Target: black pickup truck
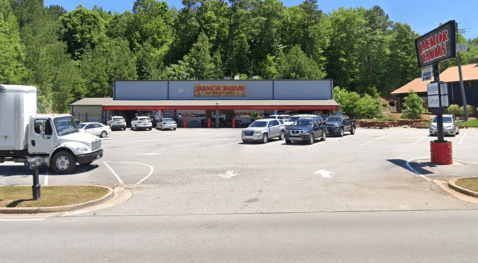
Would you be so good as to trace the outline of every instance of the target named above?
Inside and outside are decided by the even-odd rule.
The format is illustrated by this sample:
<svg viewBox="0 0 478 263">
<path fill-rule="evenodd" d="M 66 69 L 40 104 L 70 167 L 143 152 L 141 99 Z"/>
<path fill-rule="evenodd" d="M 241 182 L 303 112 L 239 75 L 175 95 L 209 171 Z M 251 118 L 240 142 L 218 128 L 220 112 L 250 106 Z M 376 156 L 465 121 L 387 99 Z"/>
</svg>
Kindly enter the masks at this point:
<svg viewBox="0 0 478 263">
<path fill-rule="evenodd" d="M 327 117 L 326 122 L 327 133 L 330 135 L 337 135 L 341 137 L 344 135 L 344 132 L 350 132 L 351 135 L 355 134 L 356 124 L 355 125 L 355 120 L 350 119 L 348 116 L 343 115 L 341 116 L 331 116 Z"/>
</svg>

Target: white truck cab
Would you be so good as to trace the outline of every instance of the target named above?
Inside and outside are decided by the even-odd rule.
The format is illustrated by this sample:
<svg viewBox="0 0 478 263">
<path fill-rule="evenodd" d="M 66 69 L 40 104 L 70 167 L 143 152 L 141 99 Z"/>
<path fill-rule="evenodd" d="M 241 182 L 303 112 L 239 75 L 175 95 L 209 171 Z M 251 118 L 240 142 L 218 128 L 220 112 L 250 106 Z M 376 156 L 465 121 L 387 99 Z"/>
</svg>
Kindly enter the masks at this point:
<svg viewBox="0 0 478 263">
<path fill-rule="evenodd" d="M 37 89 L 32 86 L 10 85 L 4 85 L 0 84 L 0 162 L 9 161 L 29 163 L 33 158 L 41 160 L 41 165 L 48 166 L 58 173 L 70 173 L 76 168 L 77 164 L 86 165 L 102 157 L 103 153 L 102 143 L 100 139 L 92 135 L 78 132 L 76 125 L 72 116 L 67 114 L 57 115 L 49 115 L 37 114 Z"/>
</svg>

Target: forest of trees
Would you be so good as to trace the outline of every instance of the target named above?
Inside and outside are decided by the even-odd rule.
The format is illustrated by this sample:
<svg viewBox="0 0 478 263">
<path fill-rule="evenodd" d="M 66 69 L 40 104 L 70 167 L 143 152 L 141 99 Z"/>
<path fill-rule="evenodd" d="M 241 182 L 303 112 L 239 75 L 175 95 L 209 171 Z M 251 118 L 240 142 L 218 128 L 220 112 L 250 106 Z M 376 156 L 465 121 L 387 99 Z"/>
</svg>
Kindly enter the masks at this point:
<svg viewBox="0 0 478 263">
<path fill-rule="evenodd" d="M 333 79 L 334 85 L 363 94 L 379 91 L 384 96 L 420 75 L 415 52 L 414 39 L 419 36 L 407 24 L 391 21 L 385 11 L 377 5 L 371 9 L 357 8 L 340 8 L 328 14 L 321 11 L 316 0 L 306 0 L 300 5 L 287 7 L 279 0 L 183 0 L 181 9 L 170 7 L 167 3 L 153 0 L 135 0 L 131 10 L 121 14 L 108 11 L 96 6 L 91 10 L 79 6 L 70 12 L 59 6 L 44 6 L 43 0 L 0 0 L 0 83 L 33 85 L 39 88 L 39 112 L 68 112 L 70 102 L 86 97 L 111 97 L 114 80 L 178 80 L 221 79 L 238 75 L 243 79 L 251 79 L 254 75 L 261 79 Z M 460 42 L 469 44 L 469 52 L 462 55 L 462 64 L 475 62 L 478 54 L 478 38 L 467 40 L 460 36 Z M 454 59 L 441 64 L 442 69 L 457 64 Z"/>
</svg>

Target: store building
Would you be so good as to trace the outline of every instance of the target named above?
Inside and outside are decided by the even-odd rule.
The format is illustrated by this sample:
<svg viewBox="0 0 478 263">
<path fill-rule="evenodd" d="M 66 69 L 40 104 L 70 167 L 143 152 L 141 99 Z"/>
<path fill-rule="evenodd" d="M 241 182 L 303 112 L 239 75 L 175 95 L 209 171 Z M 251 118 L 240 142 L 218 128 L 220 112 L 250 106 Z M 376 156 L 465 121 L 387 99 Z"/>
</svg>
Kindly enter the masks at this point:
<svg viewBox="0 0 478 263">
<path fill-rule="evenodd" d="M 475 62 L 475 64 L 462 65 L 462 75 L 467 105 L 478 106 L 478 66 Z M 444 82 L 448 84 L 448 93 L 449 105 L 456 104 L 461 106 L 463 105 L 459 78 L 458 66 L 448 68 L 440 74 L 440 81 Z M 398 96 L 398 112 L 400 112 L 403 107 L 404 99 L 408 94 L 411 91 L 415 93 L 427 103 L 428 102 L 427 85 L 434 80 L 426 81 L 422 81 L 421 78 L 417 78 L 391 93 Z"/>
<path fill-rule="evenodd" d="M 146 115 L 158 117 L 169 117 L 177 120 L 179 128 L 183 126 L 185 119 L 187 127 L 208 127 L 210 122 L 213 127 L 217 118 L 219 127 L 245 126 L 256 118 L 250 116 L 258 113 L 262 117 L 267 117 L 275 113 L 279 114 L 284 113 L 292 114 L 301 113 L 311 113 L 327 115 L 338 109 L 339 105 L 333 100 L 333 80 L 215 80 L 193 81 L 171 81 L 118 81 L 114 83 L 112 100 L 101 103 L 104 123 L 110 116 L 119 115 L 124 116 L 128 124 L 135 115 Z M 88 104 L 90 99 L 86 98 L 72 104 L 72 108 L 81 104 Z"/>
</svg>

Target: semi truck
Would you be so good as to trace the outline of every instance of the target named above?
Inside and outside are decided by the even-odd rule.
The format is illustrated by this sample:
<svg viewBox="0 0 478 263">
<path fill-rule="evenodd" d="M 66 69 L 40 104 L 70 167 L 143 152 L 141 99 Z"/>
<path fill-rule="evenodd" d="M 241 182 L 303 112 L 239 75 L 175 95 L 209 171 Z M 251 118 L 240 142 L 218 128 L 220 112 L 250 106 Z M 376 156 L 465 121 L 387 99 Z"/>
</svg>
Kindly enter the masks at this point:
<svg viewBox="0 0 478 263">
<path fill-rule="evenodd" d="M 37 88 L 33 86 L 17 85 L 6 85 L 0 84 L 0 164 L 7 161 L 22 163 L 31 167 L 31 163 L 35 162 L 37 166 L 48 166 L 57 173 L 66 174 L 73 172 L 78 164 L 87 165 L 103 156 L 102 140 L 92 135 L 79 132 L 72 116 L 67 114 L 37 114 Z"/>
</svg>

